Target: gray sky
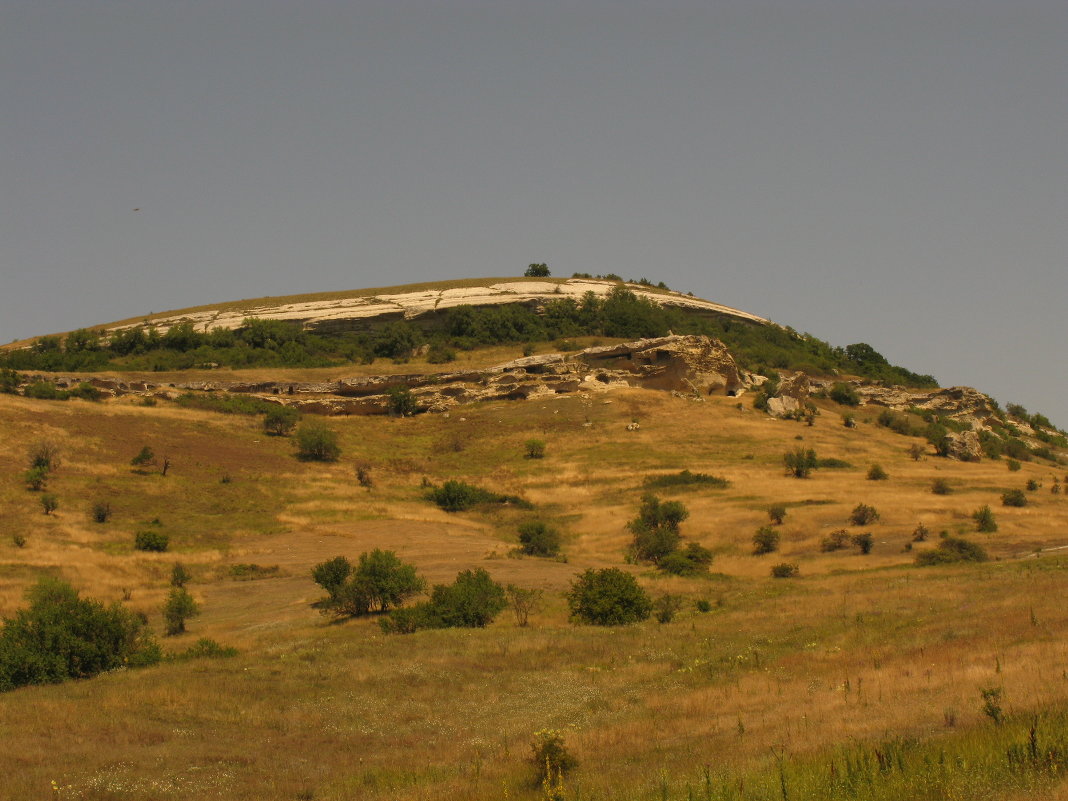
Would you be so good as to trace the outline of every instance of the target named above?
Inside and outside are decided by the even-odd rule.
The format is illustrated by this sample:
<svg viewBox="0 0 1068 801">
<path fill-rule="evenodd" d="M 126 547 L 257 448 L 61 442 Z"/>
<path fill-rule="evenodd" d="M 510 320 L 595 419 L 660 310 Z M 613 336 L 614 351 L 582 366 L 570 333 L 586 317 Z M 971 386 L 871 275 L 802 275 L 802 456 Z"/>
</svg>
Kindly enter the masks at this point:
<svg viewBox="0 0 1068 801">
<path fill-rule="evenodd" d="M 950 384 L 969 384 L 1068 425 L 1065 304 L 1068 243 L 1068 3 L 1057 1 L 751 0 L 694 3 L 581 0 L 442 0 L 365 2 L 0 0 L 0 342 L 179 307 L 256 296 L 358 288 L 446 278 L 520 274 L 529 262 L 547 262 L 556 276 L 579 271 L 648 278 L 794 326 L 840 345 L 866 340 L 892 361 Z"/>
</svg>

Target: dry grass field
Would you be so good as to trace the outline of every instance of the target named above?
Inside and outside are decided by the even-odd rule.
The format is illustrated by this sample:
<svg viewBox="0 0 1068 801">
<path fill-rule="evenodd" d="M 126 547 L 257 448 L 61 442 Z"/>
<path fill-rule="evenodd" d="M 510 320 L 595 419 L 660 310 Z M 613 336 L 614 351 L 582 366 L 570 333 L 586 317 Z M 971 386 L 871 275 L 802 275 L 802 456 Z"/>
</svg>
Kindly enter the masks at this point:
<svg viewBox="0 0 1068 801">
<path fill-rule="evenodd" d="M 62 685 L 25 688 L 0 696 L 0 797 L 14 799 L 528 799 L 1067 798 L 1057 762 L 1011 771 L 1005 754 L 1027 739 L 1034 714 L 1040 744 L 1063 742 L 1068 701 L 1068 549 L 1068 495 L 1051 493 L 1054 478 L 1068 483 L 1065 468 L 1036 460 L 1011 473 L 1003 460 L 965 463 L 907 455 L 913 440 L 875 425 L 878 409 L 859 409 L 857 429 L 842 427 L 837 406 L 824 400 L 814 426 L 773 419 L 730 397 L 695 401 L 643 389 L 477 406 L 407 419 L 329 418 L 344 451 L 336 464 L 298 462 L 289 438 L 265 436 L 255 418 L 122 400 L 51 402 L 0 395 L 0 615 L 12 616 L 29 586 L 43 574 L 63 576 L 86 595 L 144 612 L 170 652 L 206 636 L 240 651 L 234 658 L 184 660 Z M 488 628 L 384 635 L 374 619 L 334 622 L 312 606 L 324 593 L 309 577 L 312 565 L 336 555 L 355 557 L 375 547 L 393 549 L 431 582 L 450 582 L 459 570 L 484 566 L 497 581 L 544 590 L 544 603 L 524 629 L 506 611 Z M 681 487 L 657 494 L 685 503 L 684 541 L 698 541 L 716 554 L 709 578 L 678 578 L 623 561 L 646 478 L 685 469 L 725 477 L 729 488 Z M 631 570 L 652 596 L 682 595 L 686 602 L 673 621 L 605 629 L 569 623 L 564 595 L 577 572 L 606 565 Z M 531 500 L 536 511 L 500 508 L 448 514 L 424 500 L 423 478 L 435 483 L 454 478 Z M 556 787 L 531 781 L 530 740 L 542 729 L 559 729 L 579 766 Z M 194 574 L 189 589 L 203 608 L 184 635 L 162 638 L 161 606 L 175 560 Z M 515 557 L 516 525 L 534 514 L 564 530 L 566 561 Z M 43 439 L 58 444 L 61 464 L 48 486 L 60 505 L 48 516 L 23 480 L 29 448 Z M 943 531 L 979 542 L 993 558 L 981 564 L 918 568 L 915 553 L 936 546 Z M 798 480 L 784 475 L 782 454 L 800 446 L 849 463 Z M 774 502 L 787 506 L 779 552 L 754 557 L 752 539 Z M 820 551 L 821 540 L 840 529 L 873 534 L 873 551 Z M 133 549 L 133 534 L 148 527 L 170 535 L 170 551 L 153 555 Z M 130 460 L 146 444 L 172 461 L 167 475 L 131 467 Z M 1000 688 L 1006 721 L 999 727 L 982 709 L 981 689 Z M 970 514 L 985 503 L 996 513 L 998 532 L 978 534 Z M 867 527 L 850 526 L 849 513 L 859 502 L 875 506 L 881 518 Z M 1000 494 L 1039 481 L 1024 508 L 1002 507 Z M 782 561 L 798 564 L 798 578 L 772 579 L 769 568 Z M 92 522 L 89 508 L 103 499 L 113 507 L 108 523 Z M 545 459 L 525 459 L 524 442 L 544 439 Z M 865 478 L 873 462 L 887 469 L 887 481 Z M 935 478 L 949 482 L 951 495 L 931 493 Z M 359 486 L 356 467 L 369 470 L 374 486 Z M 912 543 L 920 523 L 931 532 L 928 542 Z"/>
</svg>

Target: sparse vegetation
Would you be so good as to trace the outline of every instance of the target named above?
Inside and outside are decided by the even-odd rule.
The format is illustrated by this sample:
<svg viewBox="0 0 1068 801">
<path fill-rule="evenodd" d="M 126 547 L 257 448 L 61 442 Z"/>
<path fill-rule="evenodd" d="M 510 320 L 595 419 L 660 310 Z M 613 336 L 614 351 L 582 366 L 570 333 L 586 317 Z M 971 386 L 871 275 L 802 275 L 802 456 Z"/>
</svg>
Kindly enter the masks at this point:
<svg viewBox="0 0 1068 801">
<path fill-rule="evenodd" d="M 988 556 L 985 550 L 977 544 L 961 538 L 945 537 L 939 541 L 937 548 L 919 552 L 915 560 L 917 565 L 926 566 L 952 563 L 965 561 L 974 562 L 986 561 Z"/>
<path fill-rule="evenodd" d="M 730 483 L 726 478 L 700 473 L 693 473 L 686 469 L 676 473 L 647 477 L 642 484 L 648 489 L 673 489 L 694 486 L 701 486 L 713 488 L 730 488 Z"/>
<path fill-rule="evenodd" d="M 947 480 L 940 478 L 933 480 L 931 487 L 931 492 L 938 495 L 948 495 L 952 493 L 952 489 Z"/>
<path fill-rule="evenodd" d="M 440 487 L 429 487 L 426 497 L 445 511 L 450 512 L 465 511 L 475 506 L 483 504 L 510 504 L 523 509 L 533 508 L 530 503 L 516 496 L 496 493 L 457 480 L 448 480 Z"/>
</svg>

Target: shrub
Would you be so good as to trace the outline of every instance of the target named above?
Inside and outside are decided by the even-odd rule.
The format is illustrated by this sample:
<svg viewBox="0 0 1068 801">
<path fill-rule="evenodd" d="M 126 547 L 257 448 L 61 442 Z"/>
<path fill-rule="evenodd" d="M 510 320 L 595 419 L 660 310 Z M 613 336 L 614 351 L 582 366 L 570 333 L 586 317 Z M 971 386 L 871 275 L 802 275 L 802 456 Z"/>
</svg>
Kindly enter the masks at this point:
<svg viewBox="0 0 1068 801">
<path fill-rule="evenodd" d="M 0 393 L 11 394 L 15 394 L 23 378 L 15 370 L 8 368 L 0 368 Z"/>
<path fill-rule="evenodd" d="M 145 467 L 155 464 L 156 458 L 153 450 L 149 445 L 144 445 L 138 454 L 132 458 L 130 464 L 135 467 Z"/>
<path fill-rule="evenodd" d="M 508 503 L 526 509 L 534 508 L 532 504 L 516 496 L 498 494 L 460 481 L 448 480 L 440 487 L 432 487 L 428 490 L 427 497 L 445 511 L 449 512 L 464 511 L 478 504 L 493 503 L 503 504 Z"/>
<path fill-rule="evenodd" d="M 50 515 L 57 509 L 59 504 L 57 495 L 50 493 L 46 493 L 40 497 L 40 502 L 45 515 Z"/>
<path fill-rule="evenodd" d="M 136 533 L 134 545 L 135 549 L 148 552 L 164 552 L 168 550 L 169 542 L 169 536 L 161 532 L 151 531 L 141 531 Z"/>
<path fill-rule="evenodd" d="M 840 529 L 832 532 L 825 537 L 821 542 L 820 550 L 824 552 L 831 552 L 844 549 L 851 538 L 848 531 L 844 529 Z"/>
<path fill-rule="evenodd" d="M 543 594 L 543 590 L 522 588 L 510 583 L 505 589 L 505 593 L 515 615 L 517 625 L 525 628 L 528 624 L 529 614 L 540 606 Z"/>
<path fill-rule="evenodd" d="M 850 469 L 853 465 L 847 461 L 839 458 L 830 457 L 832 458 L 817 459 L 816 467 L 820 468 L 835 469 Z"/>
<path fill-rule="evenodd" d="M 854 525 L 860 526 L 869 524 L 879 519 L 879 514 L 875 508 L 862 503 L 857 505 L 852 511 L 850 517 L 850 522 Z"/>
<path fill-rule="evenodd" d="M 1007 462 L 1007 466 L 1009 471 L 1014 472 L 1021 470 L 1021 463 L 1016 459 L 1008 459 Z"/>
<path fill-rule="evenodd" d="M 856 428 L 856 423 L 855 416 L 851 414 L 846 413 L 841 416 L 843 426 L 851 429 Z"/>
<path fill-rule="evenodd" d="M 538 439 L 531 439 L 525 442 L 525 456 L 529 459 L 540 459 L 544 457 L 545 453 L 545 441 Z"/>
<path fill-rule="evenodd" d="M 337 434 L 320 421 L 309 421 L 301 424 L 296 431 L 297 458 L 306 461 L 334 462 L 340 457 L 341 451 Z"/>
<path fill-rule="evenodd" d="M 43 579 L 27 592 L 28 608 L 19 610 L 13 618 L 6 619 L 0 632 L 0 692 L 26 685 L 56 683 L 71 679 L 86 678 L 124 666 L 140 666 L 158 662 L 161 655 L 158 647 L 140 619 L 133 613 L 117 603 L 108 607 L 89 599 L 82 599 L 70 585 L 55 579 Z"/>
<path fill-rule="evenodd" d="M 60 447 L 55 443 L 48 440 L 42 440 L 34 443 L 30 448 L 28 454 L 29 469 L 39 469 L 49 473 L 55 472 L 60 464 Z"/>
<path fill-rule="evenodd" d="M 986 561 L 988 557 L 984 549 L 980 546 L 964 539 L 949 537 L 944 537 L 936 549 L 922 551 L 917 554 L 915 561 L 916 565 L 925 566 L 953 563 L 963 561 Z"/>
<path fill-rule="evenodd" d="M 890 476 L 881 465 L 874 463 L 870 467 L 867 473 L 866 478 L 873 481 L 880 480 L 887 480 Z"/>
<path fill-rule="evenodd" d="M 547 264 L 543 263 L 533 263 L 529 265 L 524 274 L 525 277 L 550 277 L 550 271 Z"/>
<path fill-rule="evenodd" d="M 338 556 L 313 566 L 312 575 L 313 580 L 327 591 L 331 598 L 335 598 L 340 590 L 352 572 L 353 567 L 350 561 L 343 556 Z"/>
<path fill-rule="evenodd" d="M 532 520 L 521 523 L 518 529 L 520 545 L 523 553 L 534 556 L 552 557 L 558 555 L 561 544 L 561 536 L 559 531 L 540 520 Z"/>
<path fill-rule="evenodd" d="M 112 516 L 112 511 L 110 503 L 106 501 L 98 501 L 93 504 L 90 511 L 90 516 L 93 522 L 103 524 L 108 522 Z"/>
<path fill-rule="evenodd" d="M 799 568 L 797 564 L 789 563 L 779 563 L 771 567 L 771 575 L 775 578 L 791 578 L 799 576 Z"/>
<path fill-rule="evenodd" d="M 263 431 L 270 436 L 285 436 L 290 434 L 299 422 L 300 414 L 295 408 L 279 405 L 268 411 L 265 415 L 263 423 Z"/>
<path fill-rule="evenodd" d="M 192 576 L 188 569 L 180 562 L 176 562 L 172 568 L 170 579 L 171 586 L 180 588 L 185 586 L 185 584 L 191 580 Z"/>
<path fill-rule="evenodd" d="M 45 468 L 39 467 L 33 467 L 24 472 L 24 481 L 26 482 L 27 488 L 33 491 L 40 491 L 44 489 L 47 483 L 48 472 Z"/>
<path fill-rule="evenodd" d="M 797 448 L 795 451 L 784 454 L 783 460 L 787 474 L 797 478 L 806 478 L 810 476 L 812 470 L 817 468 L 819 465 L 818 459 L 815 451 L 811 449 Z"/>
<path fill-rule="evenodd" d="M 768 507 L 768 515 L 771 522 L 777 525 L 781 525 L 783 523 L 787 513 L 787 507 L 783 504 L 774 504 Z"/>
<path fill-rule="evenodd" d="M 169 637 L 182 633 L 186 630 L 185 624 L 188 619 L 200 613 L 199 607 L 189 593 L 183 588 L 177 586 L 172 588 L 168 595 L 163 608 L 163 613 L 165 625 L 165 632 Z"/>
<path fill-rule="evenodd" d="M 694 604 L 697 612 L 702 613 L 710 613 L 712 609 L 712 603 L 706 599 L 697 599 Z"/>
<path fill-rule="evenodd" d="M 577 577 L 567 594 L 567 600 L 572 619 L 581 623 L 606 626 L 623 625 L 647 619 L 652 609 L 651 600 L 632 575 L 616 568 L 606 568 L 598 570 L 590 568 Z"/>
<path fill-rule="evenodd" d="M 829 393 L 829 397 L 838 404 L 855 407 L 860 404 L 860 397 L 856 390 L 851 384 L 844 382 L 836 382 L 832 387 Z"/>
<path fill-rule="evenodd" d="M 643 482 L 645 487 L 651 489 L 662 489 L 696 485 L 718 488 L 730 488 L 730 482 L 722 477 L 701 473 L 694 473 L 685 469 L 678 473 L 647 477 Z"/>
<path fill-rule="evenodd" d="M 753 536 L 753 542 L 754 546 L 753 555 L 764 555 L 778 550 L 780 536 L 778 532 L 769 526 L 761 526 Z"/>
<path fill-rule="evenodd" d="M 23 391 L 25 397 L 36 399 L 55 400 L 66 400 L 70 397 L 70 393 L 59 389 L 54 383 L 45 381 L 37 381 L 27 386 Z"/>
<path fill-rule="evenodd" d="M 650 493 L 643 496 L 638 516 L 627 524 L 627 528 L 634 534 L 631 548 L 634 559 L 658 563 L 664 557 L 676 550 L 680 538 L 679 525 L 688 517 L 689 512 L 680 501 L 662 501 L 655 495 Z"/>
<path fill-rule="evenodd" d="M 357 481 L 360 486 L 369 490 L 374 487 L 374 481 L 370 473 L 370 468 L 361 465 L 356 468 Z"/>
<path fill-rule="evenodd" d="M 1024 491 L 1017 489 L 1007 491 L 1001 495 L 1002 505 L 1012 507 L 1023 507 L 1027 505 L 1027 498 Z"/>
<path fill-rule="evenodd" d="M 557 730 L 548 729 L 535 732 L 531 745 L 531 762 L 534 773 L 534 784 L 549 787 L 555 778 L 558 782 L 563 775 L 574 769 L 578 764 L 577 760 L 567 749 L 562 733 Z"/>
<path fill-rule="evenodd" d="M 932 493 L 940 495 L 947 495 L 952 493 L 952 489 L 947 480 L 939 478 L 934 480 L 933 480 L 931 488 Z"/>
<path fill-rule="evenodd" d="M 461 571 L 452 585 L 436 585 L 432 590 L 430 600 L 412 607 L 397 609 L 380 621 L 383 631 L 390 633 L 412 633 L 420 629 L 460 627 L 486 627 L 508 604 L 503 587 L 494 581 L 484 569 Z"/>
<path fill-rule="evenodd" d="M 871 552 L 873 545 L 873 538 L 871 533 L 863 533 L 861 534 L 853 535 L 851 539 L 852 544 L 863 554 L 866 555 Z"/>
<path fill-rule="evenodd" d="M 985 505 L 978 509 L 971 515 L 976 524 L 977 532 L 993 533 L 999 529 L 994 515 L 989 506 Z"/>
<path fill-rule="evenodd" d="M 1037 480 L 1033 479 L 1028 479 L 1026 486 L 1027 491 L 1033 492 L 1038 490 L 1042 486 Z"/>
<path fill-rule="evenodd" d="M 668 554 L 660 560 L 659 567 L 665 572 L 676 575 L 685 576 L 693 576 L 707 573 L 713 558 L 712 552 L 706 548 L 696 543 L 688 543 L 686 547 Z"/>
<path fill-rule="evenodd" d="M 912 542 L 922 542 L 927 540 L 929 536 L 929 530 L 921 521 L 914 530 L 912 536 Z"/>
<path fill-rule="evenodd" d="M 920 461 L 925 453 L 925 449 L 921 444 L 915 443 L 909 447 L 908 452 L 909 456 L 915 461 Z"/>
<path fill-rule="evenodd" d="M 406 417 L 413 416 L 418 410 L 418 404 L 414 395 L 408 387 L 393 387 L 387 393 L 387 411 L 390 416 L 395 417 Z"/>
<path fill-rule="evenodd" d="M 26 543 L 26 538 L 21 534 L 17 533 L 12 535 L 12 542 L 16 547 L 21 548 L 25 547 Z"/>
<path fill-rule="evenodd" d="M 668 594 L 664 594 L 657 598 L 653 603 L 653 611 L 658 622 L 662 624 L 669 623 L 673 620 L 675 615 L 681 608 L 683 604 L 683 599 L 679 596 Z"/>
<path fill-rule="evenodd" d="M 429 349 L 427 353 L 427 362 L 431 364 L 442 364 L 455 361 L 456 355 L 454 350 L 439 343 L 435 343 Z"/>
<path fill-rule="evenodd" d="M 168 661 L 177 662 L 201 658 L 228 658 L 238 655 L 238 649 L 231 647 L 224 647 L 214 640 L 207 638 L 200 638 L 192 645 L 183 651 L 168 655 Z"/>
</svg>

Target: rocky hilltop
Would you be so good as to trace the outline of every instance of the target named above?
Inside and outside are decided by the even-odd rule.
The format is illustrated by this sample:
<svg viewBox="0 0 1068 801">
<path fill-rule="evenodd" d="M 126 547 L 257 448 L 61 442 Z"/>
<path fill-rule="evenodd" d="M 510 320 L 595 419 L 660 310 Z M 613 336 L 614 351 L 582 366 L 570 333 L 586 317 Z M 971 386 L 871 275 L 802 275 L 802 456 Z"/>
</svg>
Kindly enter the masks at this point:
<svg viewBox="0 0 1068 801">
<path fill-rule="evenodd" d="M 598 297 L 605 297 L 621 283 L 611 280 L 572 278 L 533 280 L 503 280 L 480 285 L 474 282 L 440 288 L 421 288 L 408 291 L 370 290 L 348 293 L 331 293 L 320 296 L 306 296 L 289 302 L 285 299 L 266 298 L 151 315 L 145 318 L 106 325 L 102 329 L 115 331 L 150 324 L 162 332 L 179 323 L 190 323 L 196 331 L 207 331 L 214 328 L 239 329 L 247 318 L 275 319 L 298 323 L 307 330 L 332 333 L 360 329 L 392 320 L 409 320 L 426 317 L 462 305 L 482 306 L 519 303 L 537 307 L 550 300 L 570 297 L 576 300 L 591 292 Z M 681 293 L 628 283 L 626 287 L 636 295 L 660 305 L 709 316 L 741 319 L 760 324 L 771 324 L 768 320 L 734 308 Z"/>
</svg>

